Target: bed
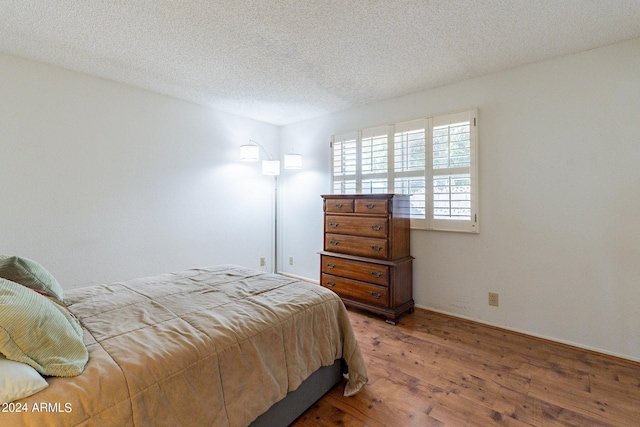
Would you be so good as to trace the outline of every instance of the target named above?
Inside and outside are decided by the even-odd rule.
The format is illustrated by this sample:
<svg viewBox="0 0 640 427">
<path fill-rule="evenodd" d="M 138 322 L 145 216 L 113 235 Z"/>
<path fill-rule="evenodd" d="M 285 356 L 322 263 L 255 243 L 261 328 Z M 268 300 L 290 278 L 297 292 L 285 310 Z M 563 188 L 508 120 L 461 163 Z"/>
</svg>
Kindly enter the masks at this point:
<svg viewBox="0 0 640 427">
<path fill-rule="evenodd" d="M 0 424 L 15 426 L 213 426 L 286 425 L 344 377 L 344 396 L 350 396 L 359 392 L 367 382 L 366 368 L 344 306 L 336 295 L 320 286 L 283 276 L 232 265 L 223 265 L 70 290 L 63 295 L 69 310 L 82 324 L 82 339 L 90 356 L 81 374 L 73 377 L 46 376 L 48 386 L 35 394 L 1 407 Z"/>
</svg>

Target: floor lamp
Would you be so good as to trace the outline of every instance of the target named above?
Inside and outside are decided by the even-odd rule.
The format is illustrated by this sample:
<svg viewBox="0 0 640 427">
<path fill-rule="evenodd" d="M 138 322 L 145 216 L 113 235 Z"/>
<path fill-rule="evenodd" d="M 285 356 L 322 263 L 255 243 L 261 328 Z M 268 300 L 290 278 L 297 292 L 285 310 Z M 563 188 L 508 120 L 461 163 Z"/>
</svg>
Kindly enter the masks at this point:
<svg viewBox="0 0 640 427">
<path fill-rule="evenodd" d="M 240 150 L 240 159 L 243 161 L 258 161 L 260 157 L 260 148 L 267 154 L 268 160 L 262 160 L 262 175 L 269 175 L 274 177 L 274 257 L 273 272 L 278 274 L 278 177 L 280 174 L 280 160 L 273 160 L 273 157 L 266 148 L 257 142 L 249 139 L 249 144 L 241 145 Z M 284 154 L 284 169 L 301 169 L 302 165 L 302 155 L 294 153 Z"/>
</svg>

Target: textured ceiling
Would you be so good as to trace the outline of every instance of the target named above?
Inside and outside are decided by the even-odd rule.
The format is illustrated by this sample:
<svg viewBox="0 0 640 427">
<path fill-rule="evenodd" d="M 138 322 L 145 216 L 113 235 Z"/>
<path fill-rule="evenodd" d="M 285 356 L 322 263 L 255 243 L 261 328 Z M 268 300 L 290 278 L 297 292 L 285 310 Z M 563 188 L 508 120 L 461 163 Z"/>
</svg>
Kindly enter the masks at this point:
<svg viewBox="0 0 640 427">
<path fill-rule="evenodd" d="M 538 61 L 640 37 L 640 0 L 315 0 L 181 0 L 0 0 L 0 51 L 26 57 L 198 103 L 220 110 L 281 125 Z"/>
</svg>

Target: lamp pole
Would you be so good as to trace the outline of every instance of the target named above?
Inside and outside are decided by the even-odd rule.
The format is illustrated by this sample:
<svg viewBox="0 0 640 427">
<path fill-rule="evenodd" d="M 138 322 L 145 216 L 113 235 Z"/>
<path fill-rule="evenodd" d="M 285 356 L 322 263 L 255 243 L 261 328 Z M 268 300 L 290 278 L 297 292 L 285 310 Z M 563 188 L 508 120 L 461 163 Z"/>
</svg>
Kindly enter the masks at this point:
<svg viewBox="0 0 640 427">
<path fill-rule="evenodd" d="M 274 261 L 273 272 L 278 274 L 278 176 L 274 174 Z"/>
</svg>

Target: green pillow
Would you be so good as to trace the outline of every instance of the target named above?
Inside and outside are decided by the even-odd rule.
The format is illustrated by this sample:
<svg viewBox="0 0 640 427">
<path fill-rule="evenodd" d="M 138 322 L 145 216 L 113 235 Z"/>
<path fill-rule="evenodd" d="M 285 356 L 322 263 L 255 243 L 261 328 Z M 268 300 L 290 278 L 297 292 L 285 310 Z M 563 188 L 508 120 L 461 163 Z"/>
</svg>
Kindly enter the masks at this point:
<svg viewBox="0 0 640 427">
<path fill-rule="evenodd" d="M 28 364 L 43 375 L 58 376 L 76 376 L 82 372 L 88 360 L 88 352 L 83 341 L 83 332 L 78 320 L 64 307 L 31 289 L 16 283 L 0 278 L 0 352 L 8 359 Z"/>
<path fill-rule="evenodd" d="M 44 291 L 61 301 L 64 301 L 63 289 L 56 279 L 45 269 L 41 265 L 36 262 L 26 258 L 16 256 L 0 255 L 0 277 L 31 288 Z"/>
</svg>

